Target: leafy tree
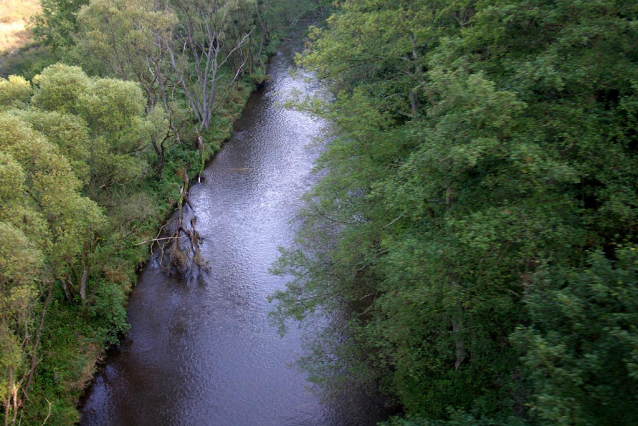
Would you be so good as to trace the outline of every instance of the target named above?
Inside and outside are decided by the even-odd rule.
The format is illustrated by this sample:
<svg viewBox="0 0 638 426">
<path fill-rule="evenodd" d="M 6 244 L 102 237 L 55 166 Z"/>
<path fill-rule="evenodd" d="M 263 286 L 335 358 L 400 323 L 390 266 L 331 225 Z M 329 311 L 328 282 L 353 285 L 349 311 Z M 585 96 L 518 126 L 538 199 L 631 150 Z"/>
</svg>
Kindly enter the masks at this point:
<svg viewBox="0 0 638 426">
<path fill-rule="evenodd" d="M 73 114 L 83 119 L 87 126 L 90 139 L 90 155 L 88 159 L 91 177 L 91 190 L 94 195 L 107 189 L 136 180 L 143 174 L 147 165 L 145 159 L 141 154 L 147 145 L 145 138 L 147 134 L 144 119 L 144 98 L 140 89 L 135 83 L 112 79 L 89 78 L 80 68 L 59 64 L 46 68 L 35 80 L 37 88 L 32 99 L 33 104 L 42 109 L 63 114 Z"/>
<path fill-rule="evenodd" d="M 319 375 L 353 374 L 377 382 L 414 419 L 451 421 L 449 407 L 473 413 L 475 418 L 529 418 L 528 402 L 534 400 L 535 420 L 559 421 L 569 402 L 554 398 L 543 415 L 540 401 L 562 392 L 561 385 L 521 371 L 531 358 L 519 359 L 509 337 L 519 324 L 537 320 L 542 334 L 570 326 L 567 317 L 547 328 L 541 325 L 545 319 L 529 312 L 548 300 L 529 301 L 532 286 L 545 270 L 582 272 L 589 251 L 595 247 L 611 254 L 622 234 L 634 241 L 638 197 L 636 162 L 636 12 L 627 2 L 584 3 L 517 0 L 500 1 L 402 2 L 365 0 L 341 3 L 324 30 L 314 29 L 307 52 L 298 60 L 327 81 L 337 100 L 329 105 L 313 101 L 305 105 L 335 122 L 337 136 L 318 163 L 326 174 L 308 196 L 303 229 L 297 244 L 285 253 L 274 270 L 295 276 L 287 290 L 276 294 L 275 319 L 308 319 L 317 310 L 348 318 L 346 329 L 329 334 L 314 347 L 332 350 L 318 354 L 308 366 Z M 593 416 L 575 407 L 564 424 L 596 424 Z M 629 369 L 609 362 L 610 376 L 631 384 Z M 582 383 L 589 372 L 572 368 L 573 383 Z M 344 341 L 339 332 L 351 336 L 337 349 L 330 340 Z M 621 347 L 621 341 L 607 341 L 608 347 Z M 627 387 L 627 402 L 636 395 Z M 622 417 L 623 424 L 632 424 L 633 418 Z"/>
<path fill-rule="evenodd" d="M 14 111 L 13 114 L 19 117 L 26 122 L 35 130 L 43 134 L 49 141 L 57 146 L 60 152 L 69 162 L 73 170 L 74 175 L 81 180 L 83 184 L 88 184 L 90 169 L 89 164 L 91 145 L 88 129 L 85 121 L 75 115 L 69 114 L 64 114 L 54 111 L 48 112 L 37 110 L 28 110 L 21 113 Z"/>
<path fill-rule="evenodd" d="M 36 302 L 39 295 L 48 293 L 42 312 L 46 311 L 54 279 L 73 285 L 67 274 L 85 250 L 85 242 L 102 224 L 104 220 L 101 209 L 93 202 L 79 193 L 81 183 L 75 176 L 69 163 L 60 155 L 57 147 L 15 115 L 4 113 L 0 117 L 0 157 L 3 161 L 0 170 L 1 201 L 0 222 L 3 238 L 0 244 L 0 304 L 2 308 L 0 318 L 0 344 L 3 348 L 0 377 L 1 394 L 4 407 L 5 424 L 15 421 L 24 394 L 28 396 L 28 389 L 36 367 L 43 321 L 36 322 Z M 74 283 L 80 296 L 86 297 L 86 279 Z"/>
<path fill-rule="evenodd" d="M 18 76 L 10 76 L 8 80 L 6 79 L 0 78 L 0 111 L 16 108 L 24 108 L 32 94 L 31 84 L 23 78 Z"/>
<path fill-rule="evenodd" d="M 527 367 L 535 389 L 532 405 L 535 414 L 547 425 L 635 424 L 638 420 L 636 411 L 638 370 L 638 250 L 634 247 L 618 247 L 616 262 L 611 262 L 601 251 L 591 254 L 587 268 L 561 268 L 547 265 L 537 272 L 525 300 L 533 325 L 519 328 L 512 338 L 523 351 L 523 363 Z"/>
<path fill-rule="evenodd" d="M 41 13 L 35 16 L 32 22 L 34 27 L 33 30 L 35 36 L 57 51 L 63 51 L 74 44 L 73 36 L 78 27 L 77 18 L 78 13 L 81 7 L 89 3 L 89 0 L 40 0 L 42 8 Z"/>
<path fill-rule="evenodd" d="M 91 85 L 91 79 L 78 67 L 71 67 L 61 64 L 56 64 L 47 68 L 40 74 L 33 79 L 38 88 L 34 94 L 32 100 L 33 105 L 40 109 L 52 111 L 57 111 L 61 113 L 69 112 L 77 115 L 79 107 L 78 101 L 83 94 L 88 92 Z"/>
<path fill-rule="evenodd" d="M 0 215 L 4 221 L 11 224 L 37 242 L 47 257 L 53 278 L 59 278 L 65 274 L 67 266 L 72 263 L 84 250 L 85 242 L 104 220 L 100 209 L 94 202 L 79 194 L 81 183 L 73 173 L 70 165 L 66 159 L 59 154 L 57 147 L 33 130 L 28 124 L 9 114 L 3 114 L 0 130 L 3 141 L 1 149 L 12 156 L 22 167 L 26 183 L 23 187 L 24 195 L 13 203 L 8 203 L 3 209 Z M 43 220 L 46 224 L 46 229 L 42 229 Z"/>
<path fill-rule="evenodd" d="M 3 237 L 0 243 L 0 304 L 0 381 L 0 399 L 4 407 L 5 424 L 15 421 L 22 396 L 21 387 L 26 376 L 22 374 L 29 365 L 29 357 L 35 356 L 33 343 L 29 335 L 33 328 L 32 317 L 37 291 L 33 283 L 42 267 L 42 254 L 27 238 L 23 232 L 4 222 L 0 222 L 0 231 Z M 17 164 L 13 160 L 8 167 L 16 168 Z M 0 153 L 0 157 L 6 160 L 5 154 Z M 1 172 L 8 171 L 6 165 Z"/>
<path fill-rule="evenodd" d="M 146 0 L 136 1 L 93 1 L 81 10 L 78 17 L 80 28 L 78 43 L 75 54 L 79 63 L 89 69 L 93 67 L 107 68 L 102 72 L 96 74 L 113 76 L 123 80 L 129 80 L 139 82 L 146 97 L 148 108 L 152 108 L 157 102 L 162 101 L 167 109 L 170 95 L 167 91 L 167 85 L 171 86 L 167 72 L 168 66 L 165 42 L 176 22 L 175 14 L 166 7 L 160 9 L 157 2 Z"/>
</svg>

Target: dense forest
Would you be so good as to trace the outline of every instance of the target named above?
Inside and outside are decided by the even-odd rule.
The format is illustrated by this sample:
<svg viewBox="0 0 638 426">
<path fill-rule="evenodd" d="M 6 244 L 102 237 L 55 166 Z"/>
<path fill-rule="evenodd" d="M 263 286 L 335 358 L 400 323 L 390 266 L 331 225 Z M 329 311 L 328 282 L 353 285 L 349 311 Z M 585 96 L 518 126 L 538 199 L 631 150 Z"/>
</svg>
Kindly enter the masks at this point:
<svg viewBox="0 0 638 426">
<path fill-rule="evenodd" d="M 309 109 L 333 121 L 333 138 L 319 162 L 320 182 L 306 197 L 302 231 L 295 246 L 286 248 L 273 271 L 293 278 L 286 291 L 275 294 L 273 319 L 285 328 L 289 319 L 311 322 L 324 317 L 337 318 L 310 345 L 312 352 L 301 361 L 315 382 L 336 387 L 347 376 L 379 389 L 397 413 L 386 425 L 638 425 L 638 9 L 634 0 L 342 0 L 325 25 L 313 29 L 305 52 L 297 60 L 323 80 L 335 98 L 328 101 L 299 99 L 296 107 Z"/>
<path fill-rule="evenodd" d="M 188 188 L 228 135 L 250 92 L 264 80 L 267 56 L 275 52 L 279 36 L 304 15 L 320 6 L 315 1 L 271 0 L 107 0 L 42 0 L 40 11 L 30 22 L 37 47 L 7 61 L 15 75 L 0 79 L 0 329 L 0 403 L 4 424 L 73 424 L 78 421 L 77 402 L 108 347 L 116 343 L 127 329 L 125 305 L 137 271 L 149 257 L 149 247 L 163 255 L 158 260 L 168 273 L 185 273 L 193 266 L 207 267 L 198 256 L 199 237 L 194 221 L 182 221 L 181 211 L 189 203 Z"/>
<path fill-rule="evenodd" d="M 315 73 L 333 95 L 328 99 L 299 100 L 295 105 L 331 120 L 331 139 L 317 166 L 321 179 L 304 201 L 303 227 L 295 246 L 286 248 L 272 271 L 292 278 L 287 290 L 273 295 L 273 320 L 284 330 L 291 320 L 329 322 L 300 363 L 314 381 L 329 388 L 353 378 L 380 393 L 394 414 L 387 426 L 638 425 L 638 78 L 638 10 L 634 1 L 616 0 L 268 0 L 41 0 L 41 9 L 30 25 L 43 54 L 12 63 L 13 76 L 0 79 L 0 400 L 4 424 L 74 424 L 78 419 L 76 405 L 105 351 L 127 330 L 125 306 L 136 272 L 154 249 L 167 273 L 186 273 L 192 265 L 207 266 L 198 256 L 199 237 L 194 223 L 182 223 L 180 211 L 189 204 L 188 188 L 229 133 L 250 91 L 265 79 L 265 63 L 284 30 L 315 9 L 332 16 L 310 31 L 310 40 L 297 62 Z"/>
</svg>

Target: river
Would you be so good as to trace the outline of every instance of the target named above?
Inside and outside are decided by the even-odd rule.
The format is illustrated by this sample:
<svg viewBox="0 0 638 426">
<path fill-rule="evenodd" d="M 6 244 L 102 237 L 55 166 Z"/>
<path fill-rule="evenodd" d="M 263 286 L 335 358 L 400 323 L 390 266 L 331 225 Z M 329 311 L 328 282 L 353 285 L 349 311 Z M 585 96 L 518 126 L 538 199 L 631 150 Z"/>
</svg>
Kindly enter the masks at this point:
<svg viewBox="0 0 638 426">
<path fill-rule="evenodd" d="M 191 197 L 199 231 L 203 238 L 202 253 L 211 268 L 208 273 L 193 274 L 188 280 L 168 277 L 152 260 L 141 274 L 130 299 L 128 311 L 131 330 L 119 347 L 110 352 L 103 369 L 89 390 L 82 408 L 81 425 L 119 425 L 320 426 L 373 425 L 379 418 L 378 404 L 355 388 L 342 391 L 348 400 L 331 399 L 323 404 L 321 391 L 311 390 L 304 374 L 291 366 L 302 353 L 302 333 L 293 326 L 282 339 L 268 322 L 267 315 L 271 307 L 266 298 L 276 290 L 284 288 L 286 279 L 268 274 L 268 269 L 278 254 L 277 246 L 290 246 L 297 228 L 293 220 L 301 205 L 300 197 L 317 179 L 310 171 L 322 147 L 313 140 L 321 135 L 327 123 L 306 113 L 279 108 L 278 104 L 295 89 L 303 94 L 316 91 L 316 83 L 289 73 L 297 41 L 284 44 L 269 66 L 269 81 L 251 97 L 232 137 L 205 170 L 202 183 L 191 188 Z"/>
</svg>

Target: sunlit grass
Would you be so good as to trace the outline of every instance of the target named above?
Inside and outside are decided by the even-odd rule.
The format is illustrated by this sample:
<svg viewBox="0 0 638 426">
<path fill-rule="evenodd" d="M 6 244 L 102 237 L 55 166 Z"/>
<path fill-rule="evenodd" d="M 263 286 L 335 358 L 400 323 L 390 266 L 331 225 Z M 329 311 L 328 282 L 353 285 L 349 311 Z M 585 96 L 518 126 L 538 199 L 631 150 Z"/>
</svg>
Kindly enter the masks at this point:
<svg viewBox="0 0 638 426">
<path fill-rule="evenodd" d="M 30 17 L 39 12 L 41 7 L 38 0 L 0 0 L 0 55 L 4 56 L 31 43 L 32 39 L 32 35 L 28 28 L 28 24 Z"/>
</svg>

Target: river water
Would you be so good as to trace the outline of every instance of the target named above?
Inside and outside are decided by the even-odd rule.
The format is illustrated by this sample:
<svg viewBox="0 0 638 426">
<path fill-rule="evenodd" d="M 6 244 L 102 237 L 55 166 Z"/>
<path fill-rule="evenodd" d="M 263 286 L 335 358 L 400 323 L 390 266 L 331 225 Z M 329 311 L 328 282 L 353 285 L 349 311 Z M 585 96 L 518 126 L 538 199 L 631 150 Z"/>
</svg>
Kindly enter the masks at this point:
<svg viewBox="0 0 638 426">
<path fill-rule="evenodd" d="M 270 79 L 262 89 L 252 95 L 232 137 L 205 170 L 203 182 L 192 189 L 191 194 L 198 230 L 203 237 L 202 252 L 211 270 L 184 279 L 170 278 L 152 261 L 143 272 L 129 302 L 130 332 L 119 347 L 111 352 L 102 371 L 89 391 L 82 409 L 81 425 L 209 425 L 230 426 L 373 425 L 379 418 L 375 402 L 356 389 L 345 389 L 341 394 L 349 396 L 347 401 L 332 398 L 326 403 L 319 390 L 312 391 L 303 373 L 290 367 L 302 353 L 301 332 L 293 326 L 282 339 L 268 321 L 268 295 L 285 286 L 285 279 L 268 274 L 268 269 L 278 254 L 277 246 L 290 246 L 297 228 L 292 221 L 301 205 L 300 197 L 317 179 L 310 171 L 321 147 L 312 141 L 321 135 L 327 123 L 305 113 L 283 109 L 276 105 L 294 90 L 311 94 L 317 84 L 289 73 L 296 43 L 286 43 L 270 63 Z"/>
</svg>

